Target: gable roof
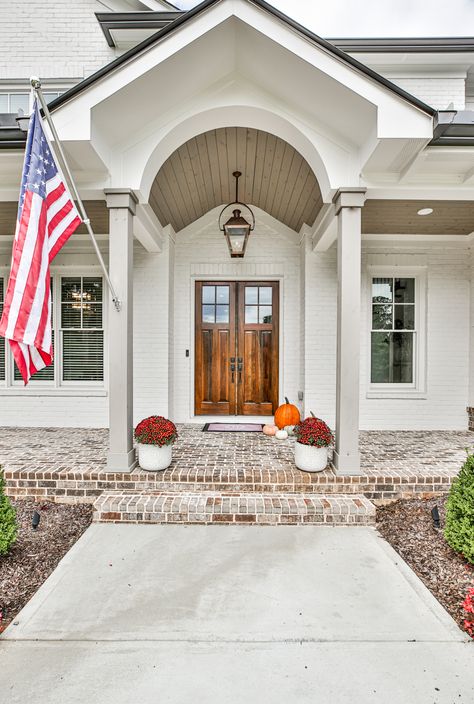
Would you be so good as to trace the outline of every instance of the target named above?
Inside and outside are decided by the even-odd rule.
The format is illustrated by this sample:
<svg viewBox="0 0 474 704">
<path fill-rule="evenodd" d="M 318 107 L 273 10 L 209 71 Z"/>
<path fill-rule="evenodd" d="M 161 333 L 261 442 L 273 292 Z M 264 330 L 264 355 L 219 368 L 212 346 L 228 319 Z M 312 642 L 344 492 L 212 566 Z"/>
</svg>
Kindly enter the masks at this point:
<svg viewBox="0 0 474 704">
<path fill-rule="evenodd" d="M 278 19 L 322 49 L 341 60 L 427 114 L 431 116 L 436 115 L 436 110 L 396 85 L 373 70 L 346 53 L 330 42 L 315 34 L 305 27 L 283 13 L 264 0 L 245 0 L 267 12 Z M 94 83 L 140 54 L 164 37 L 170 35 L 182 26 L 223 0 L 205 0 L 198 5 L 180 16 L 146 39 L 94 73 L 64 93 L 48 105 L 49 109 L 53 111 L 87 88 Z"/>
</svg>

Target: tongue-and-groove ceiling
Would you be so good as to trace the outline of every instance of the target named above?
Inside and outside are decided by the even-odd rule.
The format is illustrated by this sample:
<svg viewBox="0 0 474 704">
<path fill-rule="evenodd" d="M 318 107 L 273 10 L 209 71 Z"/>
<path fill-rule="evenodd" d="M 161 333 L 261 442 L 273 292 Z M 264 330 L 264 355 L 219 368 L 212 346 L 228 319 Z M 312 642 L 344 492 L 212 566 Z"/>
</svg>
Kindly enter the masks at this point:
<svg viewBox="0 0 474 704">
<path fill-rule="evenodd" d="M 165 225 L 170 223 L 177 232 L 214 208 L 235 200 L 235 181 L 231 174 L 237 170 L 242 172 L 239 185 L 239 200 L 262 209 L 295 231 L 299 231 L 304 223 L 312 225 L 322 205 L 321 192 L 315 176 L 307 162 L 291 145 L 270 133 L 250 128 L 231 127 L 211 130 L 188 141 L 172 154 L 160 169 L 151 188 L 150 203 L 161 223 Z"/>
</svg>

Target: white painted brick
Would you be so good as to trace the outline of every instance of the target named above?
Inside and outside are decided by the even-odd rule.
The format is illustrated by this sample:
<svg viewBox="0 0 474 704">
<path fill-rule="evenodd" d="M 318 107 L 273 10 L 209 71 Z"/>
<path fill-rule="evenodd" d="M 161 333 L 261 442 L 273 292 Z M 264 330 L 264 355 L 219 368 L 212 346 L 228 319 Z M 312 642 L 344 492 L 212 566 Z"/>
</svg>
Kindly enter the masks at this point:
<svg viewBox="0 0 474 704">
<path fill-rule="evenodd" d="M 174 418 L 179 421 L 190 420 L 193 401 L 192 378 L 193 351 L 192 346 L 192 328 L 193 324 L 192 294 L 195 278 L 208 279 L 227 276 L 242 279 L 260 277 L 281 278 L 281 293 L 283 346 L 280 351 L 281 393 L 296 401 L 300 385 L 300 318 L 299 314 L 300 300 L 300 282 L 299 278 L 300 260 L 299 238 L 296 234 L 262 211 L 256 209 L 257 227 L 251 235 L 244 260 L 231 260 L 224 237 L 217 227 L 219 208 L 212 211 L 176 236 L 174 283 Z M 190 349 L 190 358 L 185 357 L 185 349 Z"/>
<path fill-rule="evenodd" d="M 94 0 L 79 0 L 75 2 L 68 0 L 35 0 L 33 3 L 27 0 L 0 0 L 0 79 L 15 79 L 28 78 L 33 74 L 45 79 L 52 78 L 84 78 L 115 58 L 117 51 L 109 47 L 94 13 L 105 9 L 103 4 Z"/>
<path fill-rule="evenodd" d="M 362 429 L 465 429 L 467 424 L 466 410 L 469 381 L 470 294 L 471 273 L 469 253 L 464 246 L 450 248 L 431 244 L 429 250 L 419 250 L 414 245 L 407 259 L 410 250 L 365 248 L 363 256 L 362 323 L 360 340 L 361 362 L 360 425 Z M 367 260 L 370 253 L 371 263 L 378 259 L 374 252 L 381 254 L 379 263 L 413 263 L 426 262 L 428 284 L 427 301 L 427 393 L 424 399 L 401 398 L 397 399 L 367 398 L 368 380 L 368 334 L 370 322 L 367 289 Z M 306 285 L 305 406 L 306 412 L 313 411 L 333 425 L 335 421 L 336 328 L 336 303 L 337 283 L 335 250 L 322 254 L 315 254 L 307 248 L 306 254 L 305 271 Z"/>
<path fill-rule="evenodd" d="M 437 109 L 445 109 L 452 103 L 455 109 L 464 109 L 466 100 L 466 83 L 465 78 L 451 77 L 420 77 L 412 78 L 403 76 L 401 77 L 390 75 L 388 78 L 394 83 L 431 106 Z"/>
</svg>

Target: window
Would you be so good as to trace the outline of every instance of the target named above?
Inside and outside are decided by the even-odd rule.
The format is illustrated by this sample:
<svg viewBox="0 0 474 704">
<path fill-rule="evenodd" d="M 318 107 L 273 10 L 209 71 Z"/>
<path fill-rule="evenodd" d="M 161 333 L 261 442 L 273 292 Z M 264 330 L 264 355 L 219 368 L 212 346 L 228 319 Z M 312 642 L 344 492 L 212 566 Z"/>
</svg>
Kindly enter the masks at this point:
<svg viewBox="0 0 474 704">
<path fill-rule="evenodd" d="M 370 325 L 369 362 L 368 377 L 371 385 L 367 393 L 368 397 L 408 397 L 425 398 L 426 387 L 426 266 L 410 266 L 402 267 L 378 266 L 369 268 L 371 275 L 369 280 L 370 300 Z"/>
<path fill-rule="evenodd" d="M 229 290 L 229 286 L 225 285 L 220 286 L 214 285 L 204 285 L 202 291 L 202 323 L 228 323 L 230 313 Z"/>
<path fill-rule="evenodd" d="M 16 93 L 0 93 L 0 113 L 12 113 L 16 114 L 21 109 L 25 115 L 29 113 L 30 93 L 28 92 L 20 92 Z"/>
<path fill-rule="evenodd" d="M 104 294 L 102 276 L 63 276 L 56 274 L 51 277 L 51 290 L 52 302 L 51 315 L 54 356 L 53 364 L 41 370 L 31 378 L 27 392 L 36 387 L 58 388 L 77 385 L 94 386 L 102 386 L 104 379 Z M 10 351 L 3 338 L 0 338 L 0 386 L 23 389 L 23 380 Z M 5 279 L 0 277 L 0 316 L 3 308 Z"/>
<path fill-rule="evenodd" d="M 50 365 L 37 372 L 31 379 L 29 383 L 35 383 L 43 381 L 54 381 L 54 362 Z M 54 292 L 53 281 L 52 277 L 50 282 L 51 288 L 52 304 L 51 313 L 52 337 L 53 348 L 54 350 L 54 298 L 53 300 Z M 23 379 L 19 370 L 14 362 L 14 381 L 23 383 Z"/>
<path fill-rule="evenodd" d="M 272 324 L 272 287 L 262 286 L 246 286 L 245 291 L 245 324 Z"/>
<path fill-rule="evenodd" d="M 19 92 L 0 92 L 0 113 L 6 113 L 17 114 L 21 110 L 24 114 L 28 114 L 30 111 L 30 91 Z M 43 94 L 47 103 L 48 103 L 57 98 L 63 92 L 53 91 L 45 91 Z"/>
<path fill-rule="evenodd" d="M 104 381 L 104 345 L 103 322 L 103 286 L 101 277 L 61 277 L 61 326 L 62 348 L 62 380 L 66 382 L 79 382 Z"/>
</svg>

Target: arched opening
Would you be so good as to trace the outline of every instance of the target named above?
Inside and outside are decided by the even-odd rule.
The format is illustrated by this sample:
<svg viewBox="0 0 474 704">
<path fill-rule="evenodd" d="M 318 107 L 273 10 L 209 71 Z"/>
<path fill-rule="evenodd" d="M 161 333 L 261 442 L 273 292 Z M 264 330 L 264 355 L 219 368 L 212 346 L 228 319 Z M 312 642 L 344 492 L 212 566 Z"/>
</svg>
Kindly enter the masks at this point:
<svg viewBox="0 0 474 704">
<path fill-rule="evenodd" d="M 160 168 L 151 186 L 149 202 L 162 225 L 171 224 L 175 231 L 181 230 L 216 207 L 234 200 L 235 184 L 231 173 L 237 170 L 241 172 L 240 187 L 241 200 L 266 212 L 298 233 L 304 223 L 312 225 L 322 205 L 321 190 L 315 175 L 305 158 L 290 144 L 278 136 L 259 129 L 233 126 L 209 130 L 190 139 L 173 152 Z"/>
<path fill-rule="evenodd" d="M 270 419 L 283 396 L 287 394 L 296 399 L 298 391 L 301 342 L 299 333 L 301 301 L 301 229 L 304 224 L 312 226 L 323 204 L 320 184 L 310 163 L 294 145 L 272 132 L 250 126 L 230 125 L 200 132 L 183 141 L 162 163 L 150 186 L 149 203 L 162 225 L 171 227 L 177 235 L 170 235 L 169 277 L 173 291 L 172 321 L 174 389 L 174 413 L 180 418 L 227 416 Z M 243 259 L 231 259 L 224 236 L 218 229 L 218 215 L 223 206 L 235 199 L 234 171 L 240 171 L 240 200 L 251 206 L 256 216 L 256 225 Z"/>
</svg>

